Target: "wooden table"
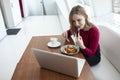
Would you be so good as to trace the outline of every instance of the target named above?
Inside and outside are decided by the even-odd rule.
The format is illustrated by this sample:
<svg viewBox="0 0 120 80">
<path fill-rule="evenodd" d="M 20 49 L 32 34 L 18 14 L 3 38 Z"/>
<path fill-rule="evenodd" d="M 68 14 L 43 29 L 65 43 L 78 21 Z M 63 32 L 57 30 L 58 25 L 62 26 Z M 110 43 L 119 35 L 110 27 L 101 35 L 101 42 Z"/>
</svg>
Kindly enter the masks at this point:
<svg viewBox="0 0 120 80">
<path fill-rule="evenodd" d="M 47 44 L 50 40 L 51 37 L 57 37 L 59 42 L 61 42 L 61 46 L 65 44 L 67 44 L 67 43 L 63 37 L 58 35 L 54 36 L 40 36 L 32 37 L 31 42 L 30 40 L 29 44 L 26 49 L 21 59 L 17 65 L 14 73 L 12 77 L 12 80 L 95 80 L 93 73 L 92 73 L 89 65 L 86 61 L 85 64 L 81 73 L 80 77 L 78 78 L 77 79 L 63 74 L 59 73 L 49 70 L 41 68 L 40 67 L 34 55 L 35 54 L 32 54 L 31 48 L 36 48 L 49 51 L 53 52 L 57 52 L 60 53 L 60 47 L 56 48 L 49 48 L 47 45 Z M 73 56 L 77 57 L 84 58 L 82 54 L 80 53 Z"/>
</svg>

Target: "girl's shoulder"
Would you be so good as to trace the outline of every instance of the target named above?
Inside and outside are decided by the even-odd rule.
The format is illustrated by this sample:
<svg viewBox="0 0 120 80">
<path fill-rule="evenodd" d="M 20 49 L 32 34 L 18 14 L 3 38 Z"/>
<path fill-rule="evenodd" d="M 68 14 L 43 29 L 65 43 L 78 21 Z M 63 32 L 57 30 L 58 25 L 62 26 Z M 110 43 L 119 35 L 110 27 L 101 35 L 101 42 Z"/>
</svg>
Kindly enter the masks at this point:
<svg viewBox="0 0 120 80">
<path fill-rule="evenodd" d="M 93 26 L 88 30 L 91 32 L 97 33 L 96 32 L 98 33 L 99 32 L 99 28 L 98 27 L 94 25 L 95 26 Z"/>
<path fill-rule="evenodd" d="M 93 25 L 90 29 L 91 30 L 99 30 L 97 26 Z"/>
</svg>

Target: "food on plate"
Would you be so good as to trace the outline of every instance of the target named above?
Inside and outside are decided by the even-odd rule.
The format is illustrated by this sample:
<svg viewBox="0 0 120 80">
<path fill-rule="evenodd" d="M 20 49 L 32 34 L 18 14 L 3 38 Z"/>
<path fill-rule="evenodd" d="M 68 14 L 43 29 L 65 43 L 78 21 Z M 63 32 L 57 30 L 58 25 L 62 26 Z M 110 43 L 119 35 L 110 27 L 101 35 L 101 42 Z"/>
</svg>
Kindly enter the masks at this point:
<svg viewBox="0 0 120 80">
<path fill-rule="evenodd" d="M 72 45 L 67 45 L 64 50 L 64 52 L 69 54 L 70 53 L 76 53 L 77 51 L 76 47 L 75 47 Z"/>
</svg>

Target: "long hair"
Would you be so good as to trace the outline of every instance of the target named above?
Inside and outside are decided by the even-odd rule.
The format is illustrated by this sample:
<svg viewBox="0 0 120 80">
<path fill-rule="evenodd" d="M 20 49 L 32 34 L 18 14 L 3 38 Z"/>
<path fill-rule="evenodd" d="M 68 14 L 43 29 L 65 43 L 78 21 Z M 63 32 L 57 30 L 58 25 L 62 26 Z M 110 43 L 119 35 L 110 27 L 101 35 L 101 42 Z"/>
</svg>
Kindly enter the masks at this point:
<svg viewBox="0 0 120 80">
<path fill-rule="evenodd" d="M 74 14 L 76 14 L 81 15 L 85 17 L 85 26 L 90 28 L 93 24 L 92 23 L 88 21 L 88 16 L 85 11 L 84 8 L 79 5 L 78 5 L 74 7 L 73 7 L 69 15 L 70 28 L 71 28 L 72 33 L 73 33 L 77 31 L 77 26 L 76 28 L 73 24 L 73 19 L 72 19 Z"/>
</svg>

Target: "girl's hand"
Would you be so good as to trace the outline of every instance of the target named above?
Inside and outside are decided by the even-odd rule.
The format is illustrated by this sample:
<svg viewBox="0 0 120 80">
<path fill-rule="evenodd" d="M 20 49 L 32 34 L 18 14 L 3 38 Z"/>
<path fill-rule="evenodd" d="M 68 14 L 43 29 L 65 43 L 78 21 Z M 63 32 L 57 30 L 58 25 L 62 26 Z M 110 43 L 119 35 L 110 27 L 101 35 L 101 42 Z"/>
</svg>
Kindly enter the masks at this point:
<svg viewBox="0 0 120 80">
<path fill-rule="evenodd" d="M 67 31 L 65 32 L 63 32 L 62 35 L 68 43 L 69 42 L 71 41 L 68 39 L 68 36 Z"/>
<path fill-rule="evenodd" d="M 67 32 L 63 32 L 62 35 L 64 38 L 68 38 Z"/>
<path fill-rule="evenodd" d="M 86 48 L 83 42 L 83 40 L 81 36 L 79 34 L 76 40 L 76 44 L 82 49 L 85 49 Z"/>
</svg>

